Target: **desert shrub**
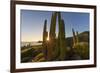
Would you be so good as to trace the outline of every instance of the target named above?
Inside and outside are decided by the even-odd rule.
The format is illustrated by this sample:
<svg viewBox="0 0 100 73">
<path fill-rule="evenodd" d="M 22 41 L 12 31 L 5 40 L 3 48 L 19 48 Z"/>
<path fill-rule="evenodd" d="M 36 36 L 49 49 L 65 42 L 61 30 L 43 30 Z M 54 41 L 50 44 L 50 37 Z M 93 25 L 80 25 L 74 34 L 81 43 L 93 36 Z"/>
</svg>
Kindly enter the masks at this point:
<svg viewBox="0 0 100 73">
<path fill-rule="evenodd" d="M 39 62 L 43 62 L 47 60 L 43 57 L 38 60 Z"/>
<path fill-rule="evenodd" d="M 34 57 L 32 61 L 35 62 L 43 61 L 44 58 L 45 60 L 44 55 L 43 53 L 40 53 Z"/>
<path fill-rule="evenodd" d="M 32 58 L 30 57 L 25 57 L 21 59 L 21 62 L 25 63 L 23 62 L 30 62 L 28 61 Z"/>
<path fill-rule="evenodd" d="M 29 50 L 24 51 L 26 52 L 21 52 L 21 58 L 30 57 L 32 57 L 33 53 L 33 49 L 29 49 Z"/>
<path fill-rule="evenodd" d="M 80 43 L 76 44 L 76 45 L 74 49 L 76 53 L 77 54 L 83 59 L 88 59 L 89 57 L 89 44 L 84 42 Z"/>
<path fill-rule="evenodd" d="M 21 62 L 27 62 L 31 61 L 32 57 L 33 58 L 40 53 L 40 52 L 34 49 L 35 48 L 29 48 L 31 49 L 26 50 L 28 49 L 25 50 L 27 51 L 21 52 Z"/>
</svg>

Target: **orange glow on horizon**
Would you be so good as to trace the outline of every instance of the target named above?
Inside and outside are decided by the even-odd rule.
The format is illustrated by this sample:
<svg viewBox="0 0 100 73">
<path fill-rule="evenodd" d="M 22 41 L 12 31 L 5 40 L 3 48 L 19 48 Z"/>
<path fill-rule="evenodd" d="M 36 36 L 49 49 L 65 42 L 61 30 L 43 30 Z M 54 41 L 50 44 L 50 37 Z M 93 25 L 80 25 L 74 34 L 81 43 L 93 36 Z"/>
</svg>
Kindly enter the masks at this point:
<svg viewBox="0 0 100 73">
<path fill-rule="evenodd" d="M 35 35 L 30 36 L 26 35 L 28 36 L 21 37 L 21 41 L 28 42 L 39 41 L 43 41 L 42 36 L 33 36 Z"/>
</svg>

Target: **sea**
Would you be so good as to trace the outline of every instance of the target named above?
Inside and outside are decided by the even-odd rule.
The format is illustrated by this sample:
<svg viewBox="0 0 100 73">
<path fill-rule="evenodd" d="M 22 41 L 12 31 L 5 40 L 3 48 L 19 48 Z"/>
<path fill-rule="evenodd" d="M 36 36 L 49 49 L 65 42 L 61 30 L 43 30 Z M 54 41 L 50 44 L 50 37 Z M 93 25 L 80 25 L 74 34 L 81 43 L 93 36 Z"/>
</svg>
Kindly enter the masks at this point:
<svg viewBox="0 0 100 73">
<path fill-rule="evenodd" d="M 21 47 L 29 45 L 32 46 L 38 45 L 42 45 L 42 43 L 40 42 L 21 42 Z"/>
</svg>

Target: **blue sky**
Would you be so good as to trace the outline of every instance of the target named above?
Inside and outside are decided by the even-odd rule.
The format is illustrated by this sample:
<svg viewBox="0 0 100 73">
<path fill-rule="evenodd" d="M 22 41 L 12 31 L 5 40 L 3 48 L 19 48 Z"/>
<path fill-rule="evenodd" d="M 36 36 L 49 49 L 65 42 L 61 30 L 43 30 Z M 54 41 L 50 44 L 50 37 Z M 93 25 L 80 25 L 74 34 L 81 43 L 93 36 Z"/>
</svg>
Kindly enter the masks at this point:
<svg viewBox="0 0 100 73">
<path fill-rule="evenodd" d="M 47 20 L 47 27 L 48 33 L 50 28 L 50 23 L 51 19 L 52 11 L 43 11 L 27 10 L 21 10 L 21 41 L 28 41 L 26 42 L 37 41 L 42 40 L 42 36 L 44 23 L 45 19 Z M 64 18 L 65 25 L 65 29 L 66 37 L 68 37 L 72 36 L 72 28 L 73 28 L 80 33 L 84 31 L 89 31 L 89 13 L 84 13 L 80 12 L 82 13 L 76 12 L 61 12 L 61 16 L 63 20 Z M 58 23 L 56 24 L 57 25 L 56 28 L 56 33 L 58 33 Z M 58 22 L 58 19 L 57 21 Z"/>
</svg>

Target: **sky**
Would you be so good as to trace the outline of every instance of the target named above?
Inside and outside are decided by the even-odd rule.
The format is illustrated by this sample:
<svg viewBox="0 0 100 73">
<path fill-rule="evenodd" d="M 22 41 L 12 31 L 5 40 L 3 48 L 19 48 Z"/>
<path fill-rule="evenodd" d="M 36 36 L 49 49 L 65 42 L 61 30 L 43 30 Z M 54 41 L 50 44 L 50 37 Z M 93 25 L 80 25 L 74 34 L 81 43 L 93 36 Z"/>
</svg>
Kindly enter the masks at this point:
<svg viewBox="0 0 100 73">
<path fill-rule="evenodd" d="M 44 21 L 47 20 L 47 30 L 49 33 L 50 27 L 51 17 L 53 12 L 51 11 L 44 11 L 28 10 L 21 10 L 21 23 L 20 21 L 21 25 L 21 41 L 27 42 L 38 41 L 42 41 L 43 31 Z M 76 12 L 61 12 L 61 16 L 63 20 L 64 18 L 65 28 L 66 37 L 71 37 L 72 35 L 72 28 L 74 28 L 74 30 L 79 32 L 80 33 L 85 31 L 89 31 L 89 13 L 84 13 L 80 12 L 82 13 Z M 56 37 L 58 34 L 58 20 L 57 18 L 56 29 L 56 34 L 57 32 Z"/>
</svg>

